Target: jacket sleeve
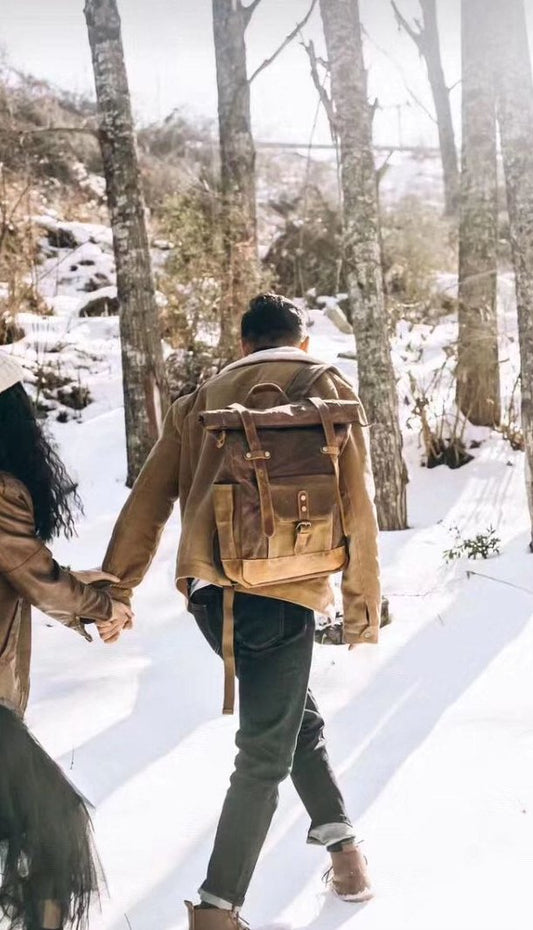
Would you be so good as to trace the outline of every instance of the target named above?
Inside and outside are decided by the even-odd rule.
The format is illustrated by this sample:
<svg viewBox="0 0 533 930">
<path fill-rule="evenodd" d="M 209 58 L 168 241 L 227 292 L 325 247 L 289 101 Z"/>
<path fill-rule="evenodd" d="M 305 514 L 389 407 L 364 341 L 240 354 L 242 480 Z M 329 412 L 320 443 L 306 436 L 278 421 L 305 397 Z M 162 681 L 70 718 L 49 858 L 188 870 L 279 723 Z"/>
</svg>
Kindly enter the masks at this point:
<svg viewBox="0 0 533 930">
<path fill-rule="evenodd" d="M 80 582 L 67 570 L 61 567 L 54 559 L 51 552 L 39 539 L 36 534 L 32 501 L 27 491 L 19 482 L 0 479 L 0 571 L 20 597 L 67 626 L 76 628 L 81 632 L 78 618 L 83 616 L 93 619 L 108 619 L 112 613 L 112 603 L 109 594 Z"/>
<path fill-rule="evenodd" d="M 342 586 L 344 625 L 344 638 L 347 643 L 378 643 L 381 612 L 381 589 L 378 541 L 379 535 L 376 511 L 374 503 L 375 489 L 370 457 L 369 430 L 364 410 L 361 404 L 360 424 L 352 424 L 348 440 L 342 451 L 339 462 L 341 491 L 347 523 L 349 561 L 343 573 Z M 351 387 L 340 376 L 334 385 L 341 399 L 357 399 Z"/>
<path fill-rule="evenodd" d="M 131 599 L 132 591 L 143 579 L 157 550 L 162 531 L 171 513 L 178 496 L 181 447 L 181 436 L 176 424 L 177 402 L 170 410 L 165 419 L 161 436 L 146 461 L 118 518 L 103 563 L 103 570 L 121 577 L 122 584 L 111 588 L 113 596 L 126 603 Z"/>
<path fill-rule="evenodd" d="M 381 593 L 378 542 L 379 534 L 374 499 L 374 482 L 371 468 L 368 429 L 358 424 L 354 424 L 340 460 L 341 492 L 344 500 L 349 534 L 348 538 L 349 562 L 343 573 L 342 584 L 345 641 L 349 643 L 369 642 L 374 643 L 378 642 L 381 611 Z"/>
</svg>

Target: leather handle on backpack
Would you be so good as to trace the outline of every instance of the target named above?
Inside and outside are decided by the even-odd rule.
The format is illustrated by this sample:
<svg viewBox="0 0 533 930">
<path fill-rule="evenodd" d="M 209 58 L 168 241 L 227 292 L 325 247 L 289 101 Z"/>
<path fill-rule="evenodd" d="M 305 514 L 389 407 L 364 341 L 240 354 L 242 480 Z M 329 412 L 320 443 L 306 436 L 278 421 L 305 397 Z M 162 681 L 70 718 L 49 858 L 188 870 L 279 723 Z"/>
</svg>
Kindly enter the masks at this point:
<svg viewBox="0 0 533 930">
<path fill-rule="evenodd" d="M 269 477 L 266 463 L 270 456 L 270 452 L 262 450 L 252 413 L 241 404 L 233 404 L 232 408 L 239 412 L 249 448 L 246 458 L 253 464 L 257 481 L 261 512 L 263 531 L 266 537 L 271 538 L 274 534 L 275 529 L 274 518 L 274 512 Z"/>
<path fill-rule="evenodd" d="M 244 402 L 244 406 L 246 406 L 249 399 L 258 394 L 265 393 L 274 393 L 279 394 L 288 404 L 289 400 L 289 397 L 281 387 L 273 382 L 262 382 L 252 387 L 248 393 Z"/>
</svg>

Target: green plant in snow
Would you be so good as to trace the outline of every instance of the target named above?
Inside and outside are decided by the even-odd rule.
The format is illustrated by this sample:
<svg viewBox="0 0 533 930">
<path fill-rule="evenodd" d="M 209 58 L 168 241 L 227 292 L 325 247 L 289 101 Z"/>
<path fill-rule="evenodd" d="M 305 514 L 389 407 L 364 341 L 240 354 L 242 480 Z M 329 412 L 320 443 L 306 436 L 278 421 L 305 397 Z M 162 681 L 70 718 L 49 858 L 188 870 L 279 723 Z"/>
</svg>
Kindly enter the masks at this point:
<svg viewBox="0 0 533 930">
<path fill-rule="evenodd" d="M 453 546 L 443 552 L 443 556 L 446 562 L 452 562 L 460 558 L 465 557 L 471 559 L 486 559 L 491 556 L 499 554 L 501 541 L 493 527 L 489 527 L 485 532 L 481 532 L 472 537 L 467 538 L 463 538 L 459 529 L 454 526 L 453 531 L 455 540 Z"/>
</svg>

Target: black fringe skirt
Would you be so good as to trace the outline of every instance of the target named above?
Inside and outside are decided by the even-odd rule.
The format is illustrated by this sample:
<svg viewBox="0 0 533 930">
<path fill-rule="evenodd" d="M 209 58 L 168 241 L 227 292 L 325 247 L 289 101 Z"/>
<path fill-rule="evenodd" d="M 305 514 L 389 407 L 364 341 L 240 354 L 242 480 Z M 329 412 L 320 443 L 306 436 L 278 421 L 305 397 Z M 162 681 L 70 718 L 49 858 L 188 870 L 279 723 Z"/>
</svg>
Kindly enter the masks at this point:
<svg viewBox="0 0 533 930">
<path fill-rule="evenodd" d="M 0 705 L 0 921 L 5 917 L 9 930 L 36 930 L 43 926 L 43 904 L 52 901 L 61 917 L 61 926 L 82 930 L 87 924 L 89 906 L 98 889 L 102 875 L 93 843 L 91 819 L 84 800 L 53 761 L 30 733 L 20 718 L 7 707 Z"/>
</svg>

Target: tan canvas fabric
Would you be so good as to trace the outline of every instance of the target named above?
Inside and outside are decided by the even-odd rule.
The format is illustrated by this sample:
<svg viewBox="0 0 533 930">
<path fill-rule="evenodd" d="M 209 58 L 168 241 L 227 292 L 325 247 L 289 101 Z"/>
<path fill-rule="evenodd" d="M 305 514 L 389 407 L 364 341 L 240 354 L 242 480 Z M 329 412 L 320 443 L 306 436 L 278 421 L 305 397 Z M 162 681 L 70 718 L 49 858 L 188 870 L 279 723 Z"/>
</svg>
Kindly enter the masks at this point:
<svg viewBox="0 0 533 930">
<path fill-rule="evenodd" d="M 140 474 L 117 522 L 104 562 L 104 569 L 123 579 L 123 587 L 114 590 L 114 595 L 128 601 L 134 587 L 141 582 L 155 553 L 161 533 L 176 500 L 180 500 L 182 527 L 176 566 L 176 580 L 179 590 L 186 595 L 188 578 L 199 578 L 221 586 L 229 583 L 214 556 L 215 516 L 212 486 L 219 464 L 199 417 L 202 412 L 226 407 L 235 402 L 243 403 L 252 388 L 259 383 L 272 382 L 285 389 L 301 366 L 318 362 L 298 349 L 281 349 L 258 352 L 229 366 L 194 393 L 178 400 L 167 415 L 162 434 Z M 342 576 L 346 642 L 377 642 L 381 601 L 378 555 L 378 529 L 373 501 L 374 489 L 369 456 L 368 428 L 355 423 L 340 457 L 340 486 L 349 529 L 348 547 L 349 559 Z M 334 609 L 333 589 L 329 578 L 260 586 L 260 595 L 286 600 L 331 615 Z M 348 382 L 338 374 L 326 374 L 313 386 L 313 393 L 325 399 L 358 400 Z"/>
<path fill-rule="evenodd" d="M 0 472 L 0 700 L 23 714 L 28 700 L 31 645 L 31 604 L 67 626 L 83 633 L 83 628 L 77 618 L 108 619 L 113 611 L 109 594 L 82 584 L 68 571 L 55 562 L 50 551 L 36 536 L 32 500 L 25 486 L 9 475 Z"/>
</svg>

